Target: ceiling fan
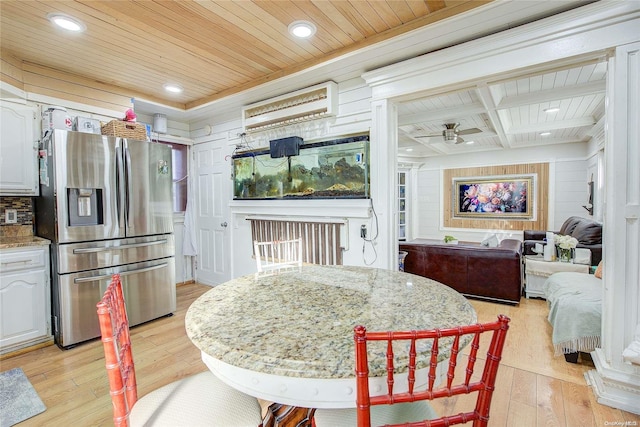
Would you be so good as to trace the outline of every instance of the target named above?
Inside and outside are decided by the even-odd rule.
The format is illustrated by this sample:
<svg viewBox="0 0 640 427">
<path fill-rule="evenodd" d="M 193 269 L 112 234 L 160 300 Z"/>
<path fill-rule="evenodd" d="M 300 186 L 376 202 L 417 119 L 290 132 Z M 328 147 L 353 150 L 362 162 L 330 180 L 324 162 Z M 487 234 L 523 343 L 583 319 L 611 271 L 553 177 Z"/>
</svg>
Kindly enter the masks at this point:
<svg viewBox="0 0 640 427">
<path fill-rule="evenodd" d="M 436 137 L 442 135 L 444 142 L 449 143 L 459 144 L 465 141 L 460 135 L 466 135 L 478 133 L 482 133 L 482 130 L 477 128 L 472 128 L 461 130 L 458 129 L 460 123 L 446 123 L 442 125 L 445 127 L 441 134 L 421 135 L 415 136 L 417 138 L 431 138 Z"/>
</svg>

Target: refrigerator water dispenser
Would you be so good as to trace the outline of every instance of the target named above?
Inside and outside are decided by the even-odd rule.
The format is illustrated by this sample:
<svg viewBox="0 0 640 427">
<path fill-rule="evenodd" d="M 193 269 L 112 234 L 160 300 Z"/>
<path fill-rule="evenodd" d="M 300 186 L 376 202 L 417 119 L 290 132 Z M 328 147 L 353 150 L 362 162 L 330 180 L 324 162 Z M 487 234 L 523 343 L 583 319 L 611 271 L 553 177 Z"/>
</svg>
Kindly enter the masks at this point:
<svg viewBox="0 0 640 427">
<path fill-rule="evenodd" d="M 94 188 L 67 188 L 68 200 L 67 206 L 69 222 L 69 226 L 79 226 L 103 224 L 102 205 L 103 207 L 102 189 Z"/>
</svg>

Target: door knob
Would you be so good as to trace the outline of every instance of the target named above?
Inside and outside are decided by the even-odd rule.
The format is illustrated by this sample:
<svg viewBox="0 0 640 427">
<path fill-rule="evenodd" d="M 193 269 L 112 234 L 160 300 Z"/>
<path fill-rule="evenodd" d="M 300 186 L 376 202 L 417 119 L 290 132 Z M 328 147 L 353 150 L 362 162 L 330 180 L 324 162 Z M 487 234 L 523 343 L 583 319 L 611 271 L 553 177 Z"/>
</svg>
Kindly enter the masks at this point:
<svg viewBox="0 0 640 427">
<path fill-rule="evenodd" d="M 228 226 L 227 222 L 223 222 L 220 224 L 221 226 L 226 228 Z"/>
</svg>

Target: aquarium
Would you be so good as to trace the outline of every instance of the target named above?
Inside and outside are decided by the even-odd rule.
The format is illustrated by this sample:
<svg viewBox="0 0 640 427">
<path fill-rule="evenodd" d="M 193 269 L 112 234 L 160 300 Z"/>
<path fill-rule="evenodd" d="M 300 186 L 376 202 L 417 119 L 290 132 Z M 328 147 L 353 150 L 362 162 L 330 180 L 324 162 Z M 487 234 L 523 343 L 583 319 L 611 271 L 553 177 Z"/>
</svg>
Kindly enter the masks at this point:
<svg viewBox="0 0 640 427">
<path fill-rule="evenodd" d="M 369 198 L 369 135 L 362 135 L 327 141 L 310 143 L 302 143 L 299 147 L 299 154 L 273 158 L 269 149 L 249 151 L 233 155 L 234 183 L 234 200 L 251 199 L 304 199 Z"/>
</svg>

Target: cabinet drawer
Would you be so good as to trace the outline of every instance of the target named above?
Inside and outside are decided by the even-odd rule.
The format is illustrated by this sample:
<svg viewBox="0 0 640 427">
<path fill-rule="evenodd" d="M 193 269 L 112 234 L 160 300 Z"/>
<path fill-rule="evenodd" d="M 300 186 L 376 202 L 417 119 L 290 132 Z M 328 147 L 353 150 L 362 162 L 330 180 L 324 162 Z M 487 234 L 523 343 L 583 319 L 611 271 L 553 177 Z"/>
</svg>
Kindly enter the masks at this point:
<svg viewBox="0 0 640 427">
<path fill-rule="evenodd" d="M 44 249 L 38 249 L 34 250 L 6 251 L 7 250 L 0 251 L 0 268 L 3 273 L 8 272 L 36 268 L 45 266 L 46 258 L 47 255 Z"/>
</svg>

